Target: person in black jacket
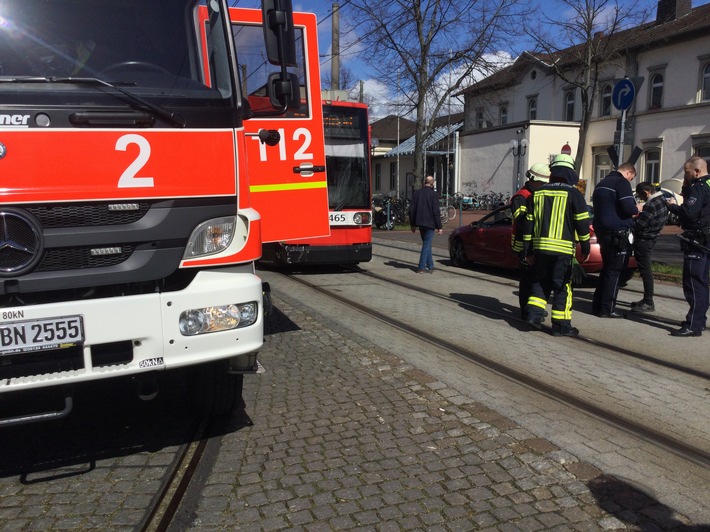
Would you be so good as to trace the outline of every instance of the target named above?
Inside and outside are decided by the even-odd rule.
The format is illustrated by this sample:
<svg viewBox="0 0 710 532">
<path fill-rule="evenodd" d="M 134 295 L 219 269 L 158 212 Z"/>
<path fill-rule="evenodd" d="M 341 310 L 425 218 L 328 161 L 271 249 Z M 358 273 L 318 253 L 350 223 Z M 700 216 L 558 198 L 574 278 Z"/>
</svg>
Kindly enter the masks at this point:
<svg viewBox="0 0 710 532">
<path fill-rule="evenodd" d="M 705 182 L 708 176 L 707 163 L 702 157 L 691 157 L 684 165 L 685 181 L 687 185 L 683 187 L 683 204 L 679 206 L 674 199 L 667 200 L 668 209 L 680 219 L 681 226 L 684 231 L 681 236 L 684 255 L 682 283 L 685 297 L 690 307 L 685 319 L 681 324 L 681 328 L 671 333 L 672 336 L 681 337 L 701 336 L 706 324 L 706 316 L 709 304 L 708 286 L 710 262 L 710 188 Z"/>
<path fill-rule="evenodd" d="M 599 243 L 602 259 L 602 267 L 594 294 L 592 306 L 593 314 L 602 318 L 625 318 L 623 314 L 614 312 L 618 293 L 621 274 L 628 266 L 631 244 L 629 237 L 635 214 L 639 213 L 630 183 L 636 176 L 635 167 L 629 163 L 622 163 L 617 170 L 611 172 L 596 185 L 592 197 L 594 212 L 593 226 Z"/>
<path fill-rule="evenodd" d="M 434 178 L 431 176 L 427 176 L 424 181 L 422 188 L 418 190 L 414 193 L 409 212 L 411 231 L 415 232 L 418 226 L 422 241 L 422 245 L 418 267 L 415 273 L 433 273 L 434 267 L 432 252 L 432 243 L 435 230 L 440 235 L 443 233 L 441 221 L 441 216 L 438 198 L 434 189 Z"/>
</svg>

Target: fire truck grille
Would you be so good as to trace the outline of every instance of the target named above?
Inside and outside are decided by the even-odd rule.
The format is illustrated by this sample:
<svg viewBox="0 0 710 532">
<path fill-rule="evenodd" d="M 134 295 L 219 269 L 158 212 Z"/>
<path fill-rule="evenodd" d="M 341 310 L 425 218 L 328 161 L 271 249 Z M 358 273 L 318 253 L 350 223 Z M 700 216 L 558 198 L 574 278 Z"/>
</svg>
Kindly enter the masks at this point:
<svg viewBox="0 0 710 532">
<path fill-rule="evenodd" d="M 136 202 L 131 204 L 130 210 L 118 204 L 87 204 L 65 205 L 46 205 L 27 208 L 41 223 L 46 228 L 69 227 L 80 227 L 129 224 L 140 219 L 148 212 L 151 205 L 147 202 Z"/>
<path fill-rule="evenodd" d="M 115 246 L 120 248 L 120 253 L 105 255 L 92 255 L 91 248 L 68 248 L 48 249 L 35 271 L 55 271 L 107 267 L 122 263 L 129 258 L 135 249 L 134 245 Z"/>
</svg>

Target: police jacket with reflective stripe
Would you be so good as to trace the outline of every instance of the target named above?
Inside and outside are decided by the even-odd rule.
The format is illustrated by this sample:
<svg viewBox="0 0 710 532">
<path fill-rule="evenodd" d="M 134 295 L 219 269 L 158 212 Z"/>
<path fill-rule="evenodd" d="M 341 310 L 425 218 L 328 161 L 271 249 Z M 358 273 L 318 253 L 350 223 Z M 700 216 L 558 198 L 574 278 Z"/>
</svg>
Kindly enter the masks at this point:
<svg viewBox="0 0 710 532">
<path fill-rule="evenodd" d="M 525 254 L 530 255 L 532 251 L 545 254 L 555 254 L 574 255 L 576 250 L 576 241 L 580 242 L 583 254 L 590 254 L 590 236 L 589 213 L 587 205 L 581 192 L 574 187 L 565 183 L 548 183 L 532 193 L 527 202 L 527 214 L 524 233 Z"/>
<path fill-rule="evenodd" d="M 682 194 L 684 199 L 682 205 L 669 205 L 668 207 L 671 212 L 679 217 L 682 228 L 686 230 L 695 230 L 710 227 L 710 187 L 701 179 L 696 179 L 688 186 L 683 188 Z"/>
</svg>

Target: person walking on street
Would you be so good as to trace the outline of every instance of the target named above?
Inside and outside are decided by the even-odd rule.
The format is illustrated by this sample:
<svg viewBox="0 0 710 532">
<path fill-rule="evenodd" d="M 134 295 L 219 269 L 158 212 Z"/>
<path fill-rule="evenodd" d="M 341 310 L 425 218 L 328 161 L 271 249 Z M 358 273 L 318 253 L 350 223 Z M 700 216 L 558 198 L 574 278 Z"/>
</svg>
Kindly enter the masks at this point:
<svg viewBox="0 0 710 532">
<path fill-rule="evenodd" d="M 633 239 L 633 250 L 637 265 L 643 284 L 644 294 L 641 300 L 631 304 L 632 311 L 642 313 L 655 311 L 654 298 L 654 282 L 652 270 L 651 252 L 661 231 L 667 222 L 668 214 L 668 208 L 662 193 L 649 183 L 644 182 L 638 184 L 636 188 L 636 194 L 639 199 L 645 202 L 639 215 L 634 221 L 632 229 Z"/>
<path fill-rule="evenodd" d="M 434 267 L 434 263 L 432 253 L 432 244 L 435 230 L 440 236 L 443 232 L 438 198 L 434 189 L 434 178 L 431 176 L 427 176 L 424 181 L 422 188 L 416 191 L 413 196 L 409 213 L 411 230 L 414 234 L 418 226 L 422 242 L 422 245 L 418 267 L 415 273 L 433 273 Z"/>
<path fill-rule="evenodd" d="M 520 256 L 520 277 L 518 290 L 521 319 L 527 320 L 527 302 L 531 292 L 534 273 L 534 268 L 526 262 L 523 252 L 523 232 L 527 211 L 526 201 L 529 196 L 541 186 L 549 182 L 550 169 L 549 164 L 538 162 L 533 164 L 526 173 L 528 180 L 523 187 L 514 194 L 511 199 L 511 208 L 513 219 L 513 225 L 511 235 L 511 245 L 513 252 Z"/>
<path fill-rule="evenodd" d="M 636 176 L 635 167 L 629 163 L 622 163 L 617 170 L 611 172 L 596 185 L 592 197 L 594 212 L 593 224 L 600 247 L 602 262 L 602 269 L 599 275 L 598 282 L 593 298 L 592 310 L 594 315 L 603 318 L 625 318 L 623 314 L 617 313 L 615 309 L 621 274 L 628 266 L 631 244 L 629 237 L 631 228 L 638 211 L 630 183 Z"/>
<path fill-rule="evenodd" d="M 572 262 L 576 252 L 576 239 L 580 242 L 584 263 L 590 256 L 590 231 L 588 207 L 583 195 L 575 186 L 580 181 L 574 169 L 574 160 L 568 155 L 563 154 L 555 157 L 550 165 L 550 182 L 537 189 L 527 200 L 527 213 L 524 234 L 524 253 L 528 262 L 534 266 L 533 284 L 527 306 L 527 323 L 537 329 L 541 328 L 548 297 L 553 294 L 551 317 L 553 336 L 576 336 L 580 331 L 571 325 L 572 309 Z"/>
<path fill-rule="evenodd" d="M 681 328 L 672 332 L 671 336 L 680 337 L 701 336 L 706 324 L 709 297 L 708 286 L 710 263 L 710 187 L 704 182 L 708 178 L 707 163 L 702 157 L 691 157 L 684 165 L 685 180 L 688 184 L 683 187 L 683 205 L 678 205 L 673 198 L 667 200 L 668 210 L 679 217 L 682 230 L 682 248 L 684 252 L 682 283 L 684 295 L 690 307 L 685 319 L 681 324 Z"/>
</svg>

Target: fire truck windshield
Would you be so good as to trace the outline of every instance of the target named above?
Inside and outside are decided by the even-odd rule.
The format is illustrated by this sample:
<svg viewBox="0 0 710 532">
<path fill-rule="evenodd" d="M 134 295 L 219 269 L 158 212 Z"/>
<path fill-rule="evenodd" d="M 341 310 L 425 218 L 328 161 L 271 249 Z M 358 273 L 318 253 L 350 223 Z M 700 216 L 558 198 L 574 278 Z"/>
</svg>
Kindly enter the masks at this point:
<svg viewBox="0 0 710 532">
<path fill-rule="evenodd" d="M 204 32 L 210 49 L 216 50 L 206 66 L 201 52 L 199 6 L 206 3 L 196 0 L 0 0 L 0 79 L 12 79 L 13 83 L 0 83 L 0 91 L 27 90 L 19 87 L 23 78 L 34 78 L 30 91 L 61 91 L 63 97 L 72 91 L 93 91 L 92 98 L 96 98 L 97 84 L 65 83 L 68 78 L 96 79 L 121 87 L 145 98 L 184 98 L 213 100 L 230 98 L 232 86 L 224 34 L 218 12 L 208 20 L 216 30 L 206 28 Z M 38 84 L 37 78 L 65 81 L 60 84 Z M 215 44 L 214 38 L 223 42 Z M 208 72 L 211 80 L 205 80 Z"/>
</svg>

